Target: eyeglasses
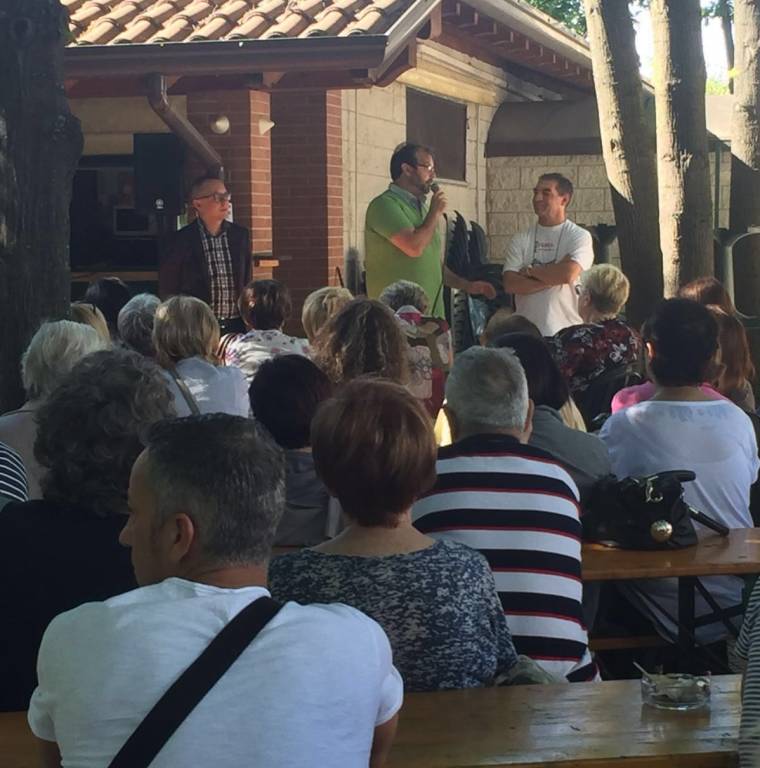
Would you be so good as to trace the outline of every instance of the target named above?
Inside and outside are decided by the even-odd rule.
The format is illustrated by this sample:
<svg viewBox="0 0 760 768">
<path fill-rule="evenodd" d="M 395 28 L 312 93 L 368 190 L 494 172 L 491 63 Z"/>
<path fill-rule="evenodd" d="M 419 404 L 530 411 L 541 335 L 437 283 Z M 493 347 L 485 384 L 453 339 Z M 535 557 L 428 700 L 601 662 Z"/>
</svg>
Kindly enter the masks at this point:
<svg viewBox="0 0 760 768">
<path fill-rule="evenodd" d="M 219 204 L 231 201 L 231 194 L 228 192 L 222 193 L 214 192 L 209 194 L 192 198 L 196 200 L 213 198 L 214 201 Z"/>
<path fill-rule="evenodd" d="M 430 173 L 435 171 L 435 167 L 433 163 L 428 164 L 420 163 L 416 162 L 415 164 L 414 162 L 415 167 L 427 169 Z"/>
</svg>

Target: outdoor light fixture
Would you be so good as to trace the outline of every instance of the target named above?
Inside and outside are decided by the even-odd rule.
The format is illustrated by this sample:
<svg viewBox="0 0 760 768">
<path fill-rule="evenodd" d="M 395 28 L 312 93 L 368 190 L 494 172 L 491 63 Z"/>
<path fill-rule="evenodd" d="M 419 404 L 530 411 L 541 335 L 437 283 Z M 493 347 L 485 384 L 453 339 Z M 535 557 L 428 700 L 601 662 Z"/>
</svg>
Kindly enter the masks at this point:
<svg viewBox="0 0 760 768">
<path fill-rule="evenodd" d="M 219 115 L 212 118 L 209 124 L 210 129 L 214 134 L 221 135 L 228 133 L 230 129 L 230 119 L 225 115 Z"/>
<path fill-rule="evenodd" d="M 269 132 L 275 125 L 273 121 L 265 119 L 258 119 L 258 133 L 262 136 Z"/>
</svg>

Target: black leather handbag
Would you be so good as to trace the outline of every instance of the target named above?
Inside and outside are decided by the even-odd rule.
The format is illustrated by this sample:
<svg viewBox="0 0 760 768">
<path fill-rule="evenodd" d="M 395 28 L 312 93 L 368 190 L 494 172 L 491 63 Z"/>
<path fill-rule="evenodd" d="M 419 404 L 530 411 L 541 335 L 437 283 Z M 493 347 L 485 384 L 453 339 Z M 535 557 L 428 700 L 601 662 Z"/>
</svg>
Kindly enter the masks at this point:
<svg viewBox="0 0 760 768">
<path fill-rule="evenodd" d="M 693 508 L 684 500 L 682 483 L 695 480 L 695 473 L 687 470 L 672 470 L 644 477 L 629 477 L 619 480 L 613 475 L 603 478 L 593 487 L 582 518 L 583 536 L 586 541 L 610 541 L 622 548 L 638 550 L 651 550 L 684 548 L 698 543 L 693 521 L 697 521 L 722 535 L 728 535 L 728 528 Z"/>
</svg>

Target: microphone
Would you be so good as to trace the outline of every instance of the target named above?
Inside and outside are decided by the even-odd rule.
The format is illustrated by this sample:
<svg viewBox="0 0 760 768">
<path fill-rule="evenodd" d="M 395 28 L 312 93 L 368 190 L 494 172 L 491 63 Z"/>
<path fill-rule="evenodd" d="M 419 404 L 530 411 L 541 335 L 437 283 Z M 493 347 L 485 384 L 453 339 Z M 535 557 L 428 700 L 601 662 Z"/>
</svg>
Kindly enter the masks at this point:
<svg viewBox="0 0 760 768">
<path fill-rule="evenodd" d="M 436 193 L 440 190 L 440 186 L 437 182 L 433 182 L 430 186 L 430 191 L 435 194 Z"/>
</svg>

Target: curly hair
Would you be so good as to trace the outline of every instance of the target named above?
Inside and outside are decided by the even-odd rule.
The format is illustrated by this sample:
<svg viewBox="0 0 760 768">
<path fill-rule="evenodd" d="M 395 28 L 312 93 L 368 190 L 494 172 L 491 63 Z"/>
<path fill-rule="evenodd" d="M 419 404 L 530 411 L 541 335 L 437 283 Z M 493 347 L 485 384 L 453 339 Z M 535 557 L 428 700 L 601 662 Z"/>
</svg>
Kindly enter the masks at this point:
<svg viewBox="0 0 760 768">
<path fill-rule="evenodd" d="M 128 483 L 132 465 L 142 449 L 141 437 L 154 422 L 174 416 L 172 398 L 160 369 L 156 364 L 135 352 L 122 349 L 113 349 L 92 353 L 77 364 L 38 411 L 38 431 L 34 449 L 36 458 L 48 471 L 42 481 L 44 499 L 90 510 L 101 518 L 125 512 Z"/>
<path fill-rule="evenodd" d="M 336 384 L 341 384 L 361 376 L 372 375 L 404 384 L 409 380 L 408 345 L 403 332 L 392 311 L 379 301 L 363 298 L 357 298 L 350 302 L 328 321 L 316 339 L 316 352 L 314 360 Z"/>
</svg>

